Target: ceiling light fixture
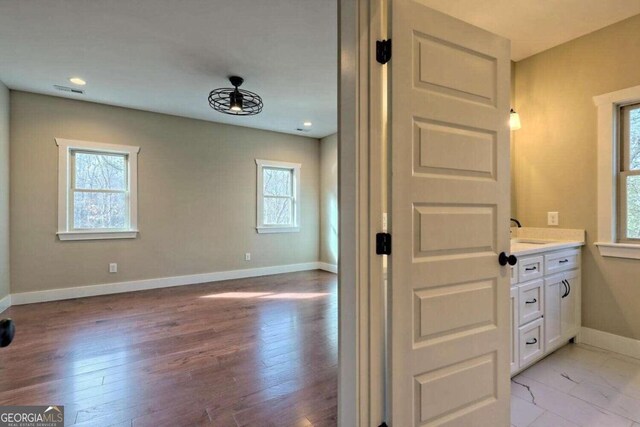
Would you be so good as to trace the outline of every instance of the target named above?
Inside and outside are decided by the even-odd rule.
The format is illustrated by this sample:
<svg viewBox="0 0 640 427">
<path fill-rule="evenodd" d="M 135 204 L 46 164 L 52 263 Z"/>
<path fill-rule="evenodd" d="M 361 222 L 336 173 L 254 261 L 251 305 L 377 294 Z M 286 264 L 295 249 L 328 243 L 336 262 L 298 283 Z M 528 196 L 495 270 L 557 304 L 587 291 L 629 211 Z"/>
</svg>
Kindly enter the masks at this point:
<svg viewBox="0 0 640 427">
<path fill-rule="evenodd" d="M 71 77 L 73 78 L 69 78 L 69 81 L 74 84 L 81 86 L 82 86 L 86 85 L 86 81 L 81 78 L 77 77 Z"/>
<path fill-rule="evenodd" d="M 514 109 L 510 109 L 510 128 L 512 131 L 521 129 L 521 123 L 519 115 Z"/>
<path fill-rule="evenodd" d="M 246 116 L 259 114 L 263 108 L 263 102 L 260 96 L 252 92 L 238 88 L 245 82 L 243 78 L 236 76 L 231 76 L 229 79 L 234 88 L 221 88 L 211 91 L 208 98 L 209 104 L 213 109 L 219 112 L 232 115 Z"/>
<path fill-rule="evenodd" d="M 306 127 L 310 127 L 312 126 L 312 122 L 306 121 L 308 122 L 304 122 L 303 125 Z"/>
</svg>

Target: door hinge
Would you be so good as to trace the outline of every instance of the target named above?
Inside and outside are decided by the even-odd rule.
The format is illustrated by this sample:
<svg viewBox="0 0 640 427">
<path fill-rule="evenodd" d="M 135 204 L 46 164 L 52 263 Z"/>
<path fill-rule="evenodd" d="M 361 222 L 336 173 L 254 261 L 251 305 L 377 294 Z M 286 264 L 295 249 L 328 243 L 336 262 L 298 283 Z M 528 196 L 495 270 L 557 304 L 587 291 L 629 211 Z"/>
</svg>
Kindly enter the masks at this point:
<svg viewBox="0 0 640 427">
<path fill-rule="evenodd" d="M 376 233 L 376 254 L 381 255 L 390 255 L 391 251 L 392 239 L 391 234 L 387 233 Z"/>
<path fill-rule="evenodd" d="M 376 41 L 376 60 L 381 64 L 386 64 L 391 59 L 392 49 L 392 43 L 391 39 L 387 39 L 381 40 Z"/>
</svg>

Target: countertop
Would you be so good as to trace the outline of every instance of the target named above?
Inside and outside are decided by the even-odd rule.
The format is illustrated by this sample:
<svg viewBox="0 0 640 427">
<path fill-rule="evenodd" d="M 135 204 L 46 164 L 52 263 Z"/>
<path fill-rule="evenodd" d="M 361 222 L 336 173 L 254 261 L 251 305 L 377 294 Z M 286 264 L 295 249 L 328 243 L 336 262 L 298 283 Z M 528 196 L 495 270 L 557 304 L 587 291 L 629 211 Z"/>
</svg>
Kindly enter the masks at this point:
<svg viewBox="0 0 640 427">
<path fill-rule="evenodd" d="M 511 249 L 510 247 L 511 254 L 519 256 L 529 255 L 544 252 L 579 247 L 585 245 L 584 241 L 574 240 L 553 240 L 531 239 L 524 239 L 516 238 L 511 240 Z"/>
</svg>

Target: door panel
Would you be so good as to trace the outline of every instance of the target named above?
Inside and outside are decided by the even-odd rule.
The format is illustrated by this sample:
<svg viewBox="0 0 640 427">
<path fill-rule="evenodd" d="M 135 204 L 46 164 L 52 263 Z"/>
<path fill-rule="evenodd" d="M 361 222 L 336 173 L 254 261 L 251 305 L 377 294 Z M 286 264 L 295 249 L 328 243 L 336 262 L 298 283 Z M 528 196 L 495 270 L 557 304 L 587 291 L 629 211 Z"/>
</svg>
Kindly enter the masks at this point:
<svg viewBox="0 0 640 427">
<path fill-rule="evenodd" d="M 563 340 L 562 334 L 561 315 L 561 300 L 567 289 L 563 283 L 564 275 L 558 275 L 545 279 L 544 300 L 544 324 L 545 328 L 546 352 L 560 345 Z"/>
<path fill-rule="evenodd" d="M 510 291 L 511 311 L 510 311 L 511 343 L 510 352 L 511 356 L 510 361 L 510 372 L 513 373 L 519 368 L 519 334 L 518 330 L 519 316 L 519 293 L 517 287 L 512 287 Z"/>
<path fill-rule="evenodd" d="M 568 292 L 565 298 L 561 298 L 561 328 L 563 339 L 567 339 L 571 338 L 577 334 L 580 326 L 578 301 L 579 301 L 581 288 L 580 277 L 579 271 L 566 272 L 564 276 L 568 283 Z"/>
<path fill-rule="evenodd" d="M 498 265 L 498 253 L 509 250 L 509 90 L 510 54 L 508 41 L 428 8 L 413 0 L 391 0 L 393 56 L 389 64 L 391 103 L 391 223 L 394 246 L 390 259 L 391 297 L 391 424 L 396 427 L 443 425 L 486 426 L 509 426 L 510 326 L 510 268 Z"/>
</svg>

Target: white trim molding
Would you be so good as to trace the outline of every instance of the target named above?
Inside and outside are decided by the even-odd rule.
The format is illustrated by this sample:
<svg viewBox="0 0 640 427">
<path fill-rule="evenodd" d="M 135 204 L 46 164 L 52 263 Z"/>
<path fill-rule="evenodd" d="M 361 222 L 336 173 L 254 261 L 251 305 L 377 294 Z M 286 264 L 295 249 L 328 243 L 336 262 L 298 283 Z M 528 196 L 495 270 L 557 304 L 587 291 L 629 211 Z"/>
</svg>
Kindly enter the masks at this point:
<svg viewBox="0 0 640 427">
<path fill-rule="evenodd" d="M 137 237 L 138 230 L 117 231 L 113 230 L 106 230 L 101 232 L 91 231 L 81 231 L 59 232 L 57 233 L 58 237 L 61 241 L 74 240 L 87 240 L 110 239 L 132 239 Z"/>
<path fill-rule="evenodd" d="M 323 262 L 319 262 L 318 264 L 318 268 L 322 270 L 336 274 L 338 273 L 338 267 L 336 264 L 332 264 Z"/>
<path fill-rule="evenodd" d="M 12 304 L 12 297 L 9 293 L 9 295 L 7 295 L 1 299 L 0 300 L 0 314 L 10 307 Z"/>
<path fill-rule="evenodd" d="M 580 333 L 579 341 L 582 343 L 635 358 L 640 358 L 640 340 L 625 337 L 585 327 L 582 327 Z"/>
<path fill-rule="evenodd" d="M 598 246 L 601 256 L 640 259 L 640 245 L 624 243 L 618 243 L 616 234 L 617 224 L 617 202 L 616 198 L 618 169 L 618 134 L 617 115 L 619 107 L 628 103 L 640 100 L 640 85 L 629 88 L 593 97 L 594 102 L 598 109 L 598 130 L 597 134 L 598 142 L 597 164 L 598 168 L 597 178 L 598 214 Z"/>
<path fill-rule="evenodd" d="M 236 270 L 225 271 L 179 276 L 103 284 L 73 287 L 31 292 L 13 293 L 10 297 L 10 304 L 17 305 L 62 300 L 128 292 L 197 284 L 245 278 L 304 271 L 324 269 L 320 262 L 304 263 Z"/>
<path fill-rule="evenodd" d="M 138 192 L 137 179 L 137 158 L 140 148 L 135 146 L 109 144 L 87 141 L 71 140 L 59 138 L 55 138 L 56 145 L 59 147 L 58 160 L 58 236 L 61 241 L 80 240 L 117 239 L 136 238 L 138 233 L 137 224 L 137 196 Z M 70 209 L 71 185 L 70 181 L 72 176 L 70 156 L 74 150 L 91 151 L 101 153 L 110 153 L 126 155 L 128 168 L 127 187 L 127 194 L 129 209 L 127 216 L 127 227 L 123 229 L 99 229 L 93 230 L 73 229 Z"/>
<path fill-rule="evenodd" d="M 256 220 L 256 229 L 258 233 L 288 233 L 300 231 L 301 179 L 301 164 L 278 161 L 256 159 L 257 171 L 257 188 L 256 195 L 257 199 Z M 264 220 L 263 207 L 264 203 L 263 170 L 265 168 L 276 168 L 288 170 L 292 172 L 293 176 L 292 203 L 293 223 L 289 225 L 274 225 L 264 224 Z"/>
<path fill-rule="evenodd" d="M 596 242 L 595 244 L 598 248 L 601 256 L 610 257 L 620 258 L 635 259 L 640 259 L 640 245 L 636 244 L 620 243 Z"/>
</svg>

